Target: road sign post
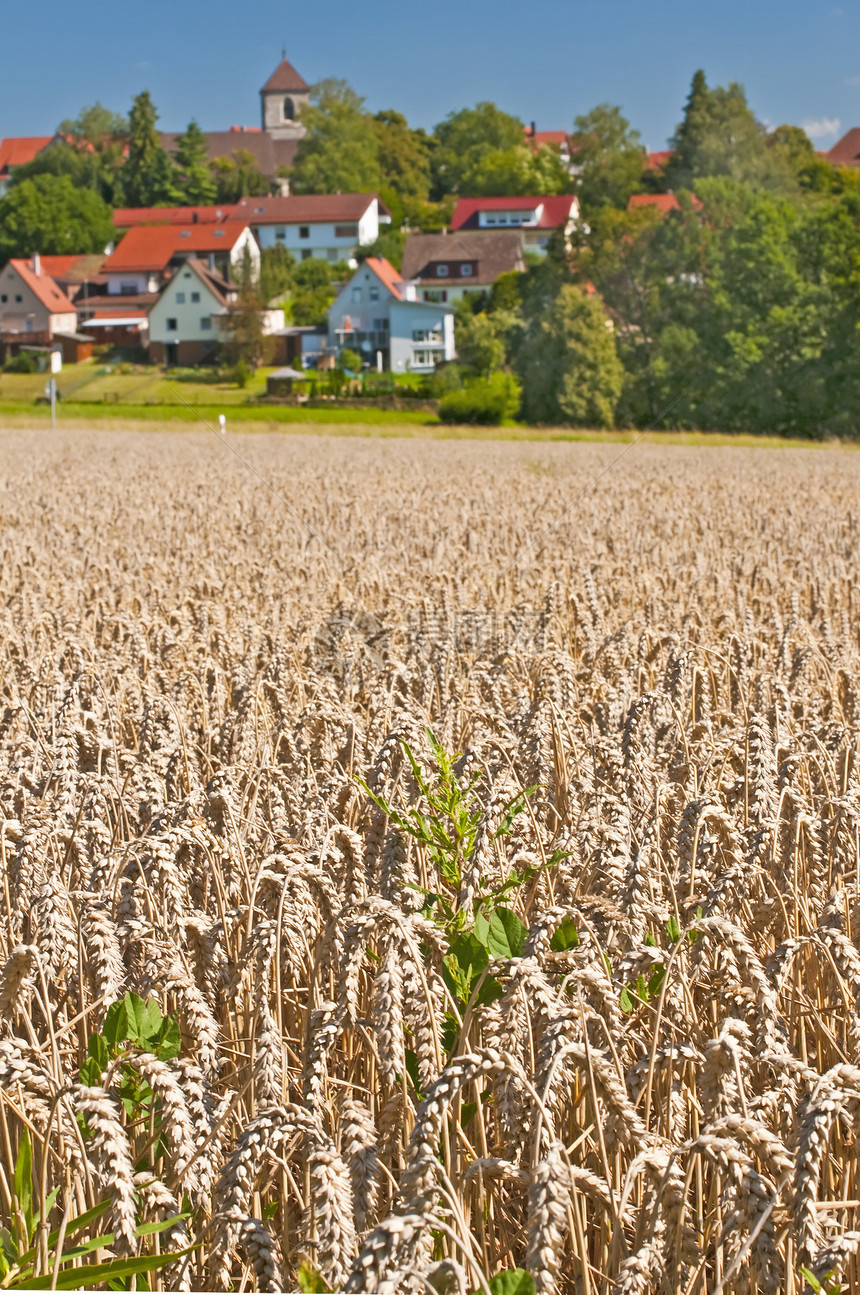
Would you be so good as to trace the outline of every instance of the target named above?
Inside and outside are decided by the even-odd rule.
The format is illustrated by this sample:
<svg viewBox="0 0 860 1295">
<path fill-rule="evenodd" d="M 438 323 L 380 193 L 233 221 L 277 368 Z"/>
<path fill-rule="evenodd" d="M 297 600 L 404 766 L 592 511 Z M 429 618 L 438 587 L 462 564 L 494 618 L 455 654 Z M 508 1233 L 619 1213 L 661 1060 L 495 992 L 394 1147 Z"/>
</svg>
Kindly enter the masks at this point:
<svg viewBox="0 0 860 1295">
<path fill-rule="evenodd" d="M 57 349 L 51 351 L 50 356 L 50 366 L 51 376 L 49 381 L 50 389 L 51 417 L 51 423 L 52 431 L 56 429 L 56 399 L 57 395 L 56 374 L 62 371 L 62 352 Z"/>
</svg>

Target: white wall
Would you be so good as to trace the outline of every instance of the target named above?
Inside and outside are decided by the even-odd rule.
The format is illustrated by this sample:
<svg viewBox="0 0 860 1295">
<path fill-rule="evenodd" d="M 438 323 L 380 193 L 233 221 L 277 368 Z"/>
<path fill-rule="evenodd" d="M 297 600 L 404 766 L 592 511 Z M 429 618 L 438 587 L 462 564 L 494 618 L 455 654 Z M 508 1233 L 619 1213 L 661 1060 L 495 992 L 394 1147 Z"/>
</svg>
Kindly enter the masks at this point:
<svg viewBox="0 0 860 1295">
<path fill-rule="evenodd" d="M 333 262 L 341 260 L 354 261 L 357 247 L 372 244 L 379 235 L 379 216 L 378 203 L 374 198 L 359 221 L 274 223 L 261 225 L 253 224 L 254 218 L 253 209 L 248 214 L 260 245 L 263 249 L 279 245 L 286 247 L 297 260 L 306 259 L 310 256 Z M 336 236 L 336 228 L 346 226 L 356 227 L 356 232 L 346 236 Z M 307 237 L 301 237 L 301 229 L 307 230 Z"/>
<path fill-rule="evenodd" d="M 185 341 L 217 341 L 219 337 L 217 318 L 227 313 L 226 308 L 210 292 L 199 277 L 190 268 L 181 268 L 176 272 L 149 313 L 150 341 L 165 343 Z M 176 318 L 177 327 L 174 331 L 167 328 L 167 318 Z M 193 301 L 191 296 L 195 293 L 199 295 L 199 301 Z M 204 319 L 209 319 L 209 327 L 204 327 Z"/>
<path fill-rule="evenodd" d="M 394 372 L 420 371 L 431 372 L 438 361 L 455 359 L 453 311 L 446 306 L 407 301 L 394 301 L 391 306 L 390 368 Z"/>
<path fill-rule="evenodd" d="M 351 329 L 357 332 L 387 333 L 390 328 L 390 309 L 396 299 L 366 263 L 361 266 L 340 291 L 328 312 L 329 330 L 329 346 L 341 347 L 344 343 L 337 330 L 343 330 L 345 318 L 349 318 Z"/>
<path fill-rule="evenodd" d="M 53 313 L 45 306 L 11 266 L 7 266 L 0 276 L 0 331 L 31 332 L 76 332 L 77 313 Z M 14 299 L 20 295 L 20 303 Z M 2 301 L 3 296 L 7 296 L 7 301 Z"/>
</svg>

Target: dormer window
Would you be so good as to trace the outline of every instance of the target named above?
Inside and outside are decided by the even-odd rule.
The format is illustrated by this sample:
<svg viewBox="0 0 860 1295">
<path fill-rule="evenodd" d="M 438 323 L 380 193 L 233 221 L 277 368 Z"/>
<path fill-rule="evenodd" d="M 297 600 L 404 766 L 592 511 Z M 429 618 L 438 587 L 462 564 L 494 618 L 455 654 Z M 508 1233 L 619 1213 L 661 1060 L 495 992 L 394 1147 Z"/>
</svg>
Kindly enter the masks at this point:
<svg viewBox="0 0 860 1295">
<path fill-rule="evenodd" d="M 437 277 L 447 278 L 449 275 L 449 266 L 445 263 L 438 263 L 436 270 Z"/>
<path fill-rule="evenodd" d="M 460 268 L 461 277 L 472 277 L 473 273 L 473 266 L 469 263 L 463 263 Z"/>
<path fill-rule="evenodd" d="M 216 229 L 213 233 L 214 237 L 224 237 L 224 230 L 218 230 Z"/>
<path fill-rule="evenodd" d="M 190 231 L 186 230 L 182 230 L 180 233 L 180 238 L 190 238 Z"/>
</svg>

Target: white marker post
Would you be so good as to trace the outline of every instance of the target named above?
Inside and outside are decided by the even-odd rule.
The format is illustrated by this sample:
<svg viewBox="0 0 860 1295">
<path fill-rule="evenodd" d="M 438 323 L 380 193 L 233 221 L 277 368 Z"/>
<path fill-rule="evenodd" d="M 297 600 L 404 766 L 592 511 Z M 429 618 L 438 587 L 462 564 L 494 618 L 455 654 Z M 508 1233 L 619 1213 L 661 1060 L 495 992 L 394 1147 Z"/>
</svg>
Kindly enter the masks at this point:
<svg viewBox="0 0 860 1295">
<path fill-rule="evenodd" d="M 219 414 L 219 425 L 220 433 L 223 437 L 226 432 L 226 418 L 224 414 Z"/>
<path fill-rule="evenodd" d="M 50 356 L 50 368 L 51 372 L 50 385 L 51 417 L 51 423 L 52 431 L 56 430 L 56 400 L 57 392 L 56 379 L 55 375 L 62 371 L 62 352 L 57 349 L 51 351 Z"/>
</svg>

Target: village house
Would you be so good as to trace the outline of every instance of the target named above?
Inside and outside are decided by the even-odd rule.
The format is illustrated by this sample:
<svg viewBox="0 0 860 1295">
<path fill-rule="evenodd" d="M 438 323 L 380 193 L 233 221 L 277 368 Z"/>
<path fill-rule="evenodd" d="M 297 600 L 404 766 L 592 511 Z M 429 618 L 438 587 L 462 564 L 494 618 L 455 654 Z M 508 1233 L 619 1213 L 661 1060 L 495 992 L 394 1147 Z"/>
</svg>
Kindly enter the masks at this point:
<svg viewBox="0 0 860 1295">
<path fill-rule="evenodd" d="M 427 303 L 452 304 L 466 294 L 489 290 L 498 278 L 505 273 L 524 271 L 526 267 L 520 235 L 513 231 L 424 234 L 412 234 L 406 240 L 403 264 L 403 278 L 411 284 L 413 298 Z"/>
<path fill-rule="evenodd" d="M 249 256 L 253 277 L 258 277 L 260 260 L 259 248 L 249 228 L 240 221 L 184 226 L 177 225 L 137 226 L 129 229 L 116 249 L 104 262 L 103 269 L 108 295 L 130 297 L 158 292 L 179 266 L 190 258 L 203 259 L 210 269 L 226 279 L 237 278 L 245 257 Z"/>
<path fill-rule="evenodd" d="M 57 334 L 72 334 L 76 332 L 77 317 L 73 303 L 49 275 L 43 272 L 39 254 L 35 254 L 31 260 L 11 259 L 0 274 L 0 330 L 4 334 L 26 334 L 49 340 Z"/>
<path fill-rule="evenodd" d="M 458 198 L 450 224 L 451 231 L 514 229 L 519 230 L 524 250 L 544 254 L 552 235 L 560 230 L 568 240 L 579 219 L 579 202 L 572 194 L 540 197 Z"/>
<path fill-rule="evenodd" d="M 53 136 L 38 137 L 9 137 L 0 139 L 0 198 L 8 191 L 14 169 L 30 162 L 54 140 Z"/>
<path fill-rule="evenodd" d="M 574 172 L 572 143 L 570 135 L 564 130 L 537 131 L 534 121 L 525 130 L 526 141 L 533 151 L 537 152 L 541 147 L 547 146 L 554 149 L 558 152 L 562 162 L 570 175 Z"/>
<path fill-rule="evenodd" d="M 139 225 L 174 225 L 217 224 L 233 218 L 235 207 L 233 203 L 220 205 L 135 208 L 116 208 L 113 213 L 113 222 L 117 230 L 126 230 Z"/>
<path fill-rule="evenodd" d="M 860 167 L 860 128 L 851 128 L 825 153 L 825 157 L 833 166 L 849 166 Z"/>
<path fill-rule="evenodd" d="M 637 209 L 655 207 L 665 216 L 673 211 L 681 210 L 680 202 L 674 193 L 654 194 L 648 193 L 632 194 L 628 202 L 628 210 L 632 211 Z M 701 210 L 702 202 L 695 194 L 690 193 L 690 202 L 694 210 Z"/>
<path fill-rule="evenodd" d="M 371 257 L 364 261 L 341 290 L 329 310 L 329 346 L 334 352 L 346 348 L 355 350 L 372 366 L 380 356 L 382 366 L 397 372 L 429 372 L 441 361 L 454 359 L 453 311 L 439 302 L 424 302 L 416 298 L 414 285 L 407 284 L 386 258 Z"/>
<path fill-rule="evenodd" d="M 151 362 L 166 365 L 195 365 L 213 355 L 220 342 L 217 321 L 238 299 L 238 290 L 201 260 L 192 257 L 188 259 L 163 289 L 149 313 L 149 341 Z"/>
<path fill-rule="evenodd" d="M 246 197 L 236 203 L 233 219 L 243 221 L 253 229 L 261 248 L 283 246 L 298 260 L 317 258 L 330 262 L 347 261 L 354 267 L 358 248 L 372 244 L 379 237 L 380 226 L 390 224 L 391 218 L 389 211 L 375 194 L 321 194 L 283 197 Z"/>
</svg>

